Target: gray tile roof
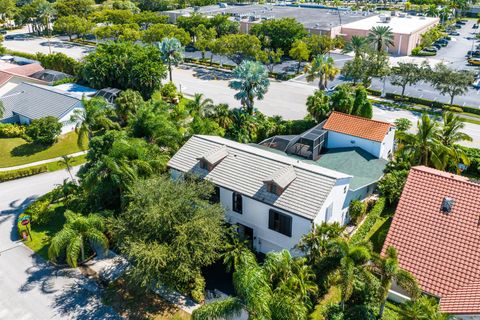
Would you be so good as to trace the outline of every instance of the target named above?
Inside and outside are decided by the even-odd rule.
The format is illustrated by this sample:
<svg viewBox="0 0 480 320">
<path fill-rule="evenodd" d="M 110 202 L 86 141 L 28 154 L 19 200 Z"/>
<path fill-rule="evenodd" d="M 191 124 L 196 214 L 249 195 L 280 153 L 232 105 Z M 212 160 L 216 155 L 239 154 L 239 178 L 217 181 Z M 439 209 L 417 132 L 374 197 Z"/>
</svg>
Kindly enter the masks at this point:
<svg viewBox="0 0 480 320">
<path fill-rule="evenodd" d="M 315 165 L 304 162 L 266 150 L 215 136 L 196 135 L 189 139 L 186 143 L 172 158 L 167 165 L 171 168 L 184 172 L 195 173 L 219 186 L 236 191 L 244 195 L 287 211 L 309 219 L 314 219 L 319 212 L 324 202 L 338 179 L 350 179 L 351 176 Z M 296 177 L 280 196 L 268 192 L 263 182 L 284 167 L 292 165 L 294 169 Z M 219 162 L 210 172 L 200 168 L 198 159 L 223 145 L 227 147 L 228 155 Z"/>
<path fill-rule="evenodd" d="M 60 119 L 73 109 L 81 104 L 81 99 L 56 91 L 45 86 L 37 85 L 23 82 L 8 92 L 0 98 L 4 105 L 5 111 L 3 119 L 11 118 L 18 114 L 31 119 L 36 119 L 48 116 L 53 116 Z"/>
</svg>

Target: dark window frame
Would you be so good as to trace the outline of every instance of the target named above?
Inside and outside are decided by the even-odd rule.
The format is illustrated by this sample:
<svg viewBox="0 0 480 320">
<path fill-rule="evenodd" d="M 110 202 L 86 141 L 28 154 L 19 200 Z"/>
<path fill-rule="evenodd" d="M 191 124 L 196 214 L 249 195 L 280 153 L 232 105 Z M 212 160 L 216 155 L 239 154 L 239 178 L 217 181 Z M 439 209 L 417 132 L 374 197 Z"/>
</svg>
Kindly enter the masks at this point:
<svg viewBox="0 0 480 320">
<path fill-rule="evenodd" d="M 271 230 L 275 231 L 289 237 L 293 236 L 292 235 L 292 223 L 293 221 L 292 216 L 283 213 L 273 209 L 270 209 L 269 212 L 268 228 Z"/>
<path fill-rule="evenodd" d="M 220 203 L 221 199 L 221 194 L 220 187 L 218 186 L 214 186 L 214 191 L 211 195 L 209 201 L 209 202 L 213 204 Z"/>
<path fill-rule="evenodd" d="M 241 194 L 236 192 L 233 192 L 232 195 L 232 210 L 237 213 L 242 214 L 243 214 L 243 198 Z"/>
</svg>

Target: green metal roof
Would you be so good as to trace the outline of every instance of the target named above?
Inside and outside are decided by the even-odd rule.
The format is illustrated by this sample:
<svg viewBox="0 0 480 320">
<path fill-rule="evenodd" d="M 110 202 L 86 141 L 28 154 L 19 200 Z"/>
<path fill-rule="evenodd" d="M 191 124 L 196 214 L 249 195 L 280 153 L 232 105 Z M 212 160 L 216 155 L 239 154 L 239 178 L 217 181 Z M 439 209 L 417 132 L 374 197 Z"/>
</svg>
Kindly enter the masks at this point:
<svg viewBox="0 0 480 320">
<path fill-rule="evenodd" d="M 323 167 L 351 175 L 354 177 L 351 181 L 350 186 L 350 190 L 356 190 L 364 186 L 374 183 L 380 179 L 388 162 L 383 159 L 378 159 L 369 153 L 357 147 L 355 148 L 349 148 L 327 149 L 315 163 Z"/>
<path fill-rule="evenodd" d="M 358 147 L 353 147 L 351 148 L 339 148 L 325 149 L 322 153 L 320 159 L 316 161 L 305 159 L 296 155 L 288 154 L 289 156 L 302 161 L 315 164 L 325 168 L 347 174 L 353 176 L 350 182 L 350 190 L 354 191 L 365 186 L 375 183 L 383 176 L 383 172 L 388 162 L 383 159 L 378 159 L 369 153 Z M 285 155 L 285 152 L 255 144 L 250 144 L 253 146 L 276 153 Z"/>
</svg>

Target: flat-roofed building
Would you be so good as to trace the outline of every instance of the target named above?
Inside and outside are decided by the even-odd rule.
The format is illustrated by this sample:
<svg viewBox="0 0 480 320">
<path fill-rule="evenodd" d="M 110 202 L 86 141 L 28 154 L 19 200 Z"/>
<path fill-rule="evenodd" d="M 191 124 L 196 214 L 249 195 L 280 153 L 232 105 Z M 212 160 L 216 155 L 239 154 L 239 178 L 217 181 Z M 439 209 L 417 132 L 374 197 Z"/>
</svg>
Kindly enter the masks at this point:
<svg viewBox="0 0 480 320">
<path fill-rule="evenodd" d="M 421 42 L 421 35 L 438 24 L 439 22 L 439 18 L 433 17 L 427 17 L 411 16 L 402 14 L 397 16 L 386 16 L 388 15 L 373 16 L 342 25 L 341 32 L 345 37 L 348 42 L 353 36 L 367 36 L 372 28 L 379 26 L 387 26 L 391 28 L 394 35 L 394 45 L 389 48 L 389 52 L 396 55 L 410 55 L 413 48 L 414 48 Z"/>
</svg>

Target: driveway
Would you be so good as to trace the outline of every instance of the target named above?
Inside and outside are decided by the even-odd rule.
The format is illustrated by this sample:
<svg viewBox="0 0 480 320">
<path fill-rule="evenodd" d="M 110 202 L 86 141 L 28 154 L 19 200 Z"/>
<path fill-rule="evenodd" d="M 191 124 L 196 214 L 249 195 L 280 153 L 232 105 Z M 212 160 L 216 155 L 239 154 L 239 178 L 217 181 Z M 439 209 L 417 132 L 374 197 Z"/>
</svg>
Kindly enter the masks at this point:
<svg viewBox="0 0 480 320">
<path fill-rule="evenodd" d="M 62 183 L 64 179 L 68 178 L 68 173 L 64 170 L 38 175 L 8 182 L 0 183 L 0 281 L 1 285 L 0 296 L 0 320 L 84 319 L 121 319 L 111 308 L 102 305 L 100 298 L 101 290 L 93 281 L 86 278 L 75 269 L 58 269 L 46 262 L 19 241 L 16 229 L 16 222 L 18 214 L 24 210 L 26 206 L 36 198 L 54 188 L 56 184 Z"/>
</svg>

